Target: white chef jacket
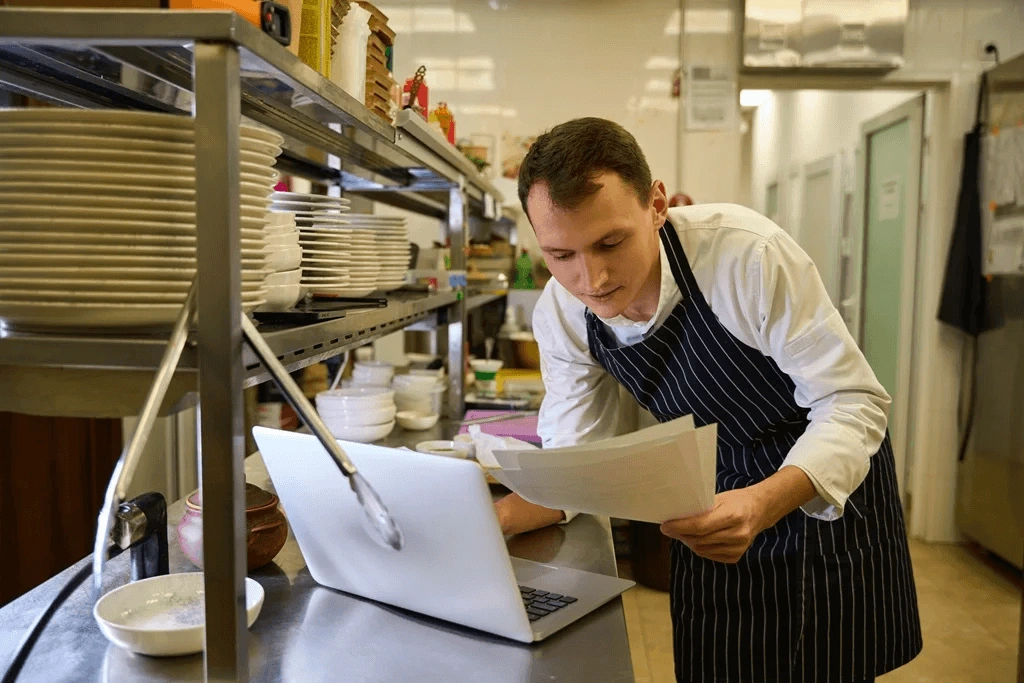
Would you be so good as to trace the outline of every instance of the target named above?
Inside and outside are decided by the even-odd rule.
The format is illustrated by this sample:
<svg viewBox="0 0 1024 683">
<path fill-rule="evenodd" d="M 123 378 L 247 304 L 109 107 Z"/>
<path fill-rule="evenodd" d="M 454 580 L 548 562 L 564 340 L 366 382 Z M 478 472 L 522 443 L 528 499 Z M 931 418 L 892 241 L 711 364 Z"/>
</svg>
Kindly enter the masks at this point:
<svg viewBox="0 0 1024 683">
<path fill-rule="evenodd" d="M 799 467 L 810 479 L 819 495 L 802 508 L 808 514 L 827 521 L 841 517 L 847 497 L 863 482 L 885 435 L 890 398 L 878 381 L 829 298 L 812 261 L 790 236 L 770 220 L 744 207 L 728 204 L 709 204 L 669 209 L 669 220 L 676 230 L 697 285 L 718 320 L 737 340 L 772 358 L 795 383 L 795 402 L 809 410 L 809 424 L 782 464 Z M 539 415 L 538 431 L 546 448 L 568 446 L 618 435 L 622 429 L 618 382 L 590 355 L 584 313 L 587 307 L 553 279 L 547 285 L 534 311 L 533 324 L 541 355 L 541 366 L 546 393 Z M 622 317 L 603 321 L 620 344 L 629 345 L 655 332 L 682 299 L 662 245 L 660 298 L 655 317 L 641 324 Z"/>
</svg>

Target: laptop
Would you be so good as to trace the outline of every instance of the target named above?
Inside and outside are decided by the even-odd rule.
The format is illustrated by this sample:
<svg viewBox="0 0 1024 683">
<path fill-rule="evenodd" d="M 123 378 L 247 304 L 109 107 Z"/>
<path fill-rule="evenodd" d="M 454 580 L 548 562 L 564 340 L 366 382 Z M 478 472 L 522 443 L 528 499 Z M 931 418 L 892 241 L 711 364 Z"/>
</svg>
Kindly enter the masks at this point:
<svg viewBox="0 0 1024 683">
<path fill-rule="evenodd" d="M 509 557 L 483 470 L 476 462 L 339 440 L 346 453 L 379 494 L 404 534 L 405 546 L 398 552 L 386 545 L 372 529 L 346 479 L 315 436 L 257 427 L 252 431 L 312 577 L 323 586 L 521 642 L 538 642 L 575 622 L 632 587 L 635 583 L 614 577 Z"/>
</svg>

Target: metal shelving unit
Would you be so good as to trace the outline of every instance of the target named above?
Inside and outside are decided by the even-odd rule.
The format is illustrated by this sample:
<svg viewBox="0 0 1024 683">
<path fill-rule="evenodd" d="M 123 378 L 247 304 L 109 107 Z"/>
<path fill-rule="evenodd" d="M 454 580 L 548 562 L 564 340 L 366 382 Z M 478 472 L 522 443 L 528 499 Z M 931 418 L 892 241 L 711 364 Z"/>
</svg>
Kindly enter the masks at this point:
<svg viewBox="0 0 1024 683">
<path fill-rule="evenodd" d="M 0 88 L 66 106 L 147 110 L 195 116 L 196 145 L 199 326 L 187 343 L 177 372 L 197 374 L 202 418 L 201 432 L 207 610 L 205 665 L 207 681 L 248 680 L 247 637 L 244 607 L 245 548 L 242 389 L 266 380 L 270 376 L 244 343 L 241 330 L 238 129 L 245 116 L 285 135 L 285 151 L 278 162 L 283 171 L 340 186 L 342 190 L 447 221 L 454 271 L 465 270 L 468 213 L 500 221 L 502 196 L 463 157 L 417 117 L 401 116 L 397 128 L 387 124 L 245 20 L 231 12 L 0 9 Z M 264 341 L 289 370 L 300 368 L 415 323 L 428 322 L 447 327 L 451 414 L 461 415 L 463 407 L 463 340 L 467 305 L 461 292 L 390 296 L 387 308 L 356 311 L 339 320 L 298 327 L 260 327 Z M 0 331 L 0 365 L 94 369 L 103 372 L 115 392 L 117 371 L 156 369 L 167 340 L 122 334 L 94 337 Z"/>
</svg>

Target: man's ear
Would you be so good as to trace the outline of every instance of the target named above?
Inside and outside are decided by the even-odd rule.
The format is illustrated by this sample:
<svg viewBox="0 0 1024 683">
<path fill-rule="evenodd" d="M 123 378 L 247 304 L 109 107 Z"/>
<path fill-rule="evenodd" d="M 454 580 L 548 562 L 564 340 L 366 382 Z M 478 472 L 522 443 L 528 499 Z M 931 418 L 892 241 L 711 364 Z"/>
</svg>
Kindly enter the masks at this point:
<svg viewBox="0 0 1024 683">
<path fill-rule="evenodd" d="M 659 180 L 655 180 L 652 185 L 651 192 L 651 209 L 655 226 L 659 229 L 666 222 L 669 205 L 666 190 L 664 183 Z"/>
</svg>

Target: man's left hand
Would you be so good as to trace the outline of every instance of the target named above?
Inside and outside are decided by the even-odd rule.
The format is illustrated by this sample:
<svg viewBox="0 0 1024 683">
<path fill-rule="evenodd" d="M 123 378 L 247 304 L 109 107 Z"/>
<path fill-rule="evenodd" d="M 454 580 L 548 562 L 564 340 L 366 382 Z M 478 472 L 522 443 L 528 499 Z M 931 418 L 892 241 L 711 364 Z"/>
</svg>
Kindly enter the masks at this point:
<svg viewBox="0 0 1024 683">
<path fill-rule="evenodd" d="M 661 532 L 686 544 L 699 556 L 722 563 L 737 563 L 760 532 L 773 526 L 786 515 L 812 499 L 817 492 L 807 475 L 797 467 L 785 466 L 769 478 L 751 487 L 727 491 L 716 495 L 712 510 L 697 516 L 666 522 L 661 525 Z"/>
<path fill-rule="evenodd" d="M 666 522 L 660 526 L 662 533 L 683 543 L 699 556 L 718 562 L 733 564 L 737 563 L 759 533 L 766 528 L 764 507 L 758 494 L 750 488 L 727 491 L 716 495 L 713 509 L 698 516 Z"/>
</svg>

